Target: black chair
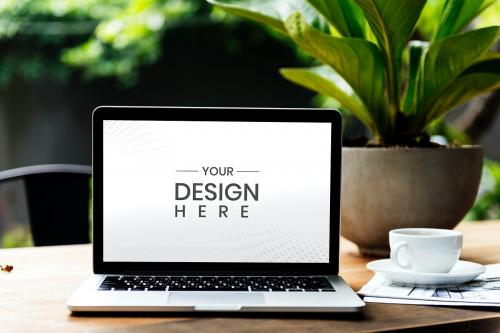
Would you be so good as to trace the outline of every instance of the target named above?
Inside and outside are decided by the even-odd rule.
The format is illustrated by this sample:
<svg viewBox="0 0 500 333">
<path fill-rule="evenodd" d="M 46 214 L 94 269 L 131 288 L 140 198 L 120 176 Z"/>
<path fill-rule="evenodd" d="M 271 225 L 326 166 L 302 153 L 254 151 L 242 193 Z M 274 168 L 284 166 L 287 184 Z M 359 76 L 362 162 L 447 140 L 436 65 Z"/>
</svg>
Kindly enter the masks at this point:
<svg viewBox="0 0 500 333">
<path fill-rule="evenodd" d="M 0 183 L 17 179 L 22 179 L 24 184 L 27 202 L 28 212 L 33 240 L 35 246 L 56 245 L 90 243 L 89 205 L 90 191 L 90 182 L 92 171 L 91 166 L 66 164 L 48 164 L 24 167 L 2 171 L 0 173 Z"/>
</svg>

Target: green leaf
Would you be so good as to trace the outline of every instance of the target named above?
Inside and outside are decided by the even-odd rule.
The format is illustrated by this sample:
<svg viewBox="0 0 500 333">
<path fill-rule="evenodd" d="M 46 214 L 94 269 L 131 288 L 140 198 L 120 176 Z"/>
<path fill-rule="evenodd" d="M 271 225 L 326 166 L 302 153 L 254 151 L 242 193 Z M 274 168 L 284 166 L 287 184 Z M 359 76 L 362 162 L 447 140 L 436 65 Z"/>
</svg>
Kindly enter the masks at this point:
<svg viewBox="0 0 500 333">
<path fill-rule="evenodd" d="M 373 43 L 357 38 L 338 38 L 322 33 L 308 24 L 300 13 L 296 12 L 286 20 L 285 25 L 289 34 L 299 46 L 324 63 L 332 67 L 352 88 L 363 102 L 372 115 L 378 134 L 386 133 L 388 124 L 388 116 L 386 112 L 386 107 L 384 89 L 385 84 L 383 59 L 379 49 Z"/>
<path fill-rule="evenodd" d="M 365 21 L 361 9 L 355 4 L 353 0 L 308 0 L 309 3 L 319 11 L 327 20 L 330 24 L 334 26 L 339 33 L 343 36 L 350 37 L 356 37 L 363 38 L 365 35 Z"/>
<path fill-rule="evenodd" d="M 500 88 L 500 59 L 496 59 L 488 60 L 475 64 L 454 80 L 442 91 L 430 109 L 425 120 L 424 126 L 435 119 L 440 117 L 453 108 L 465 103 L 477 96 L 494 90 Z"/>
<path fill-rule="evenodd" d="M 438 40 L 449 36 L 458 33 L 463 29 L 476 17 L 489 6 L 495 2 L 495 0 L 446 0 L 444 3 L 439 23 L 436 28 L 434 39 Z"/>
<path fill-rule="evenodd" d="M 475 62 L 476 63 L 478 63 L 489 60 L 500 59 L 500 53 L 490 50 L 488 50 L 482 54 Z"/>
<path fill-rule="evenodd" d="M 419 91 L 418 86 L 420 83 L 421 73 L 424 66 L 423 63 L 424 63 L 425 55 L 428 49 L 429 43 L 420 41 L 411 41 L 408 48 L 409 56 L 409 63 L 408 84 L 404 100 L 402 107 L 403 112 L 407 114 L 413 113 L 417 110 L 416 106 L 418 98 L 418 93 Z"/>
<path fill-rule="evenodd" d="M 250 19 L 270 26 L 286 34 L 286 30 L 283 23 L 288 16 L 295 11 L 299 11 L 305 16 L 308 23 L 321 29 L 327 31 L 326 27 L 322 21 L 323 19 L 313 7 L 305 0 L 281 0 L 277 1 L 259 0 L 206 0 L 213 5 L 219 7 L 232 14 Z"/>
<path fill-rule="evenodd" d="M 419 18 L 421 12 L 427 0 L 356 0 L 356 2 L 362 9 L 366 18 L 372 29 L 383 52 L 387 68 L 387 73 L 390 115 L 394 117 L 399 108 L 400 66 L 402 53 Z"/>
<path fill-rule="evenodd" d="M 451 36 L 431 44 L 425 60 L 424 75 L 423 99 L 422 104 L 423 110 L 421 110 L 422 115 L 428 114 L 439 97 L 442 90 L 446 89 L 448 85 L 485 53 L 497 38 L 500 27 L 489 27 L 475 30 L 458 35 Z"/>
<path fill-rule="evenodd" d="M 331 97 L 335 99 L 352 113 L 371 130 L 376 130 L 372 116 L 356 94 L 345 80 L 329 66 L 324 65 L 308 68 L 284 68 L 279 71 L 285 78 L 297 84 L 317 92 Z"/>
</svg>

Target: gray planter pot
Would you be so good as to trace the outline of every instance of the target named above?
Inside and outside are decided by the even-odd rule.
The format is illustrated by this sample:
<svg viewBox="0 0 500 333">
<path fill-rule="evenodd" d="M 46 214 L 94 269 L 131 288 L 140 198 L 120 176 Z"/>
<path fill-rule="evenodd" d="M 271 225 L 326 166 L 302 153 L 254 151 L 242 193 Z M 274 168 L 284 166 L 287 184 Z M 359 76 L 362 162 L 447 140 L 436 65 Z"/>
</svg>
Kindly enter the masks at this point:
<svg viewBox="0 0 500 333">
<path fill-rule="evenodd" d="M 482 171 L 483 151 L 479 145 L 447 148 L 343 148 L 342 162 L 341 231 L 343 236 L 357 244 L 363 255 L 387 256 L 389 252 L 388 233 L 391 229 L 410 227 L 453 228 L 460 222 L 471 207 L 476 197 Z"/>
</svg>

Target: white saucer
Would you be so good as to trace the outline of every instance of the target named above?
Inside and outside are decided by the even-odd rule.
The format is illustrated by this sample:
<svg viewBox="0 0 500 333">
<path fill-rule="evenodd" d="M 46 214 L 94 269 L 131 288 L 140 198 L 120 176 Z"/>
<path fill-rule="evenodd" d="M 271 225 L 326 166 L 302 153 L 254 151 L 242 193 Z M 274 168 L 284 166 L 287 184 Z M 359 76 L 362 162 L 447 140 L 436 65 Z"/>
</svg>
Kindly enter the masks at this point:
<svg viewBox="0 0 500 333">
<path fill-rule="evenodd" d="M 381 274 L 388 280 L 394 283 L 412 286 L 428 287 L 431 286 L 452 286 L 468 282 L 474 279 L 481 274 L 485 272 L 485 266 L 472 262 L 459 260 L 451 270 L 449 273 L 418 273 L 403 269 L 392 263 L 390 259 L 383 259 L 381 260 L 376 260 L 368 263 L 367 268 L 373 272 Z"/>
</svg>

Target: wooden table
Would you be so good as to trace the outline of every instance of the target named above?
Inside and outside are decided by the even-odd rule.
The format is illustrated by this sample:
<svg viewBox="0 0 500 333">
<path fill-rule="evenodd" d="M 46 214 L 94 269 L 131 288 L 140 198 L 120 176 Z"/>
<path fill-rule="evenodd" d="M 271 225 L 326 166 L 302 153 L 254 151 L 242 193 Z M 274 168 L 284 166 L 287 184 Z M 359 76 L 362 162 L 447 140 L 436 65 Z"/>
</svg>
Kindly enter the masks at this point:
<svg viewBox="0 0 500 333">
<path fill-rule="evenodd" d="M 431 327 L 438 332 L 500 332 L 500 311 L 492 309 L 473 309 L 408 305 L 368 304 L 362 314 L 350 316 L 336 314 L 318 315 L 287 315 L 269 314 L 265 315 L 221 314 L 171 314 L 149 315 L 141 314 L 131 315 L 74 316 L 64 307 L 64 302 L 91 272 L 91 245 L 7 249 L 0 250 L 0 263 L 15 265 L 11 273 L 0 273 L 0 332 L 153 332 L 157 331 L 180 332 L 336 332 L 370 332 L 408 329 L 412 332 L 427 332 Z M 475 223 L 463 223 L 457 228 L 464 232 L 464 250 L 461 258 L 487 264 L 500 262 L 500 221 Z M 341 274 L 356 291 L 373 275 L 364 266 L 371 259 L 358 256 L 355 245 L 343 239 L 341 245 Z"/>
</svg>

